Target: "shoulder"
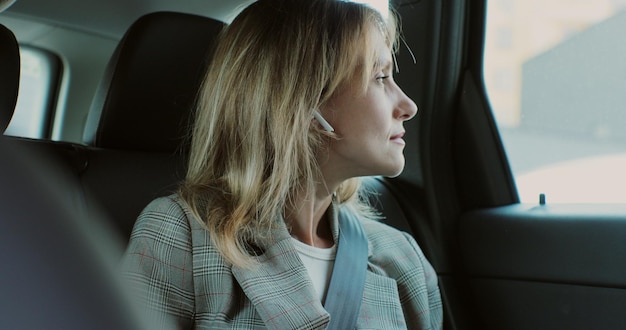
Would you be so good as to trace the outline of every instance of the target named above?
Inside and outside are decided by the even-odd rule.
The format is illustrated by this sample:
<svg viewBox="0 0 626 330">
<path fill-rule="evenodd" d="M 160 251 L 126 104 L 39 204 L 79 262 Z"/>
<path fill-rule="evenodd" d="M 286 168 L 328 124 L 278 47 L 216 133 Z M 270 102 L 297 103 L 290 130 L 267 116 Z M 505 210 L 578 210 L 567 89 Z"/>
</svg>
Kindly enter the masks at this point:
<svg viewBox="0 0 626 330">
<path fill-rule="evenodd" d="M 143 210 L 140 215 L 140 217 L 160 216 L 181 217 L 185 217 L 187 208 L 186 206 L 178 194 L 173 194 L 171 195 L 157 198 L 151 201 Z"/>
<path fill-rule="evenodd" d="M 384 266 L 393 264 L 397 267 L 409 269 L 424 263 L 425 258 L 418 244 L 410 234 L 401 231 L 386 224 L 376 221 L 367 219 L 362 221 L 365 232 L 368 238 L 370 251 L 370 262 L 374 264 Z"/>
<path fill-rule="evenodd" d="M 143 209 L 138 218 L 136 225 L 141 225 L 141 224 L 157 222 L 157 223 L 166 221 L 169 222 L 175 222 L 186 218 L 186 213 L 178 195 L 175 194 L 170 196 L 160 197 L 153 200 Z"/>
<path fill-rule="evenodd" d="M 410 235 L 384 223 L 369 219 L 362 220 L 363 227 L 370 243 L 374 248 L 381 249 L 404 247 L 411 244 L 412 240 Z"/>
<path fill-rule="evenodd" d="M 191 213 L 186 205 L 176 193 L 172 195 L 157 198 L 150 202 L 143 210 L 138 217 L 131 236 L 131 240 L 143 237 L 157 240 L 170 239 L 182 239 L 189 235 L 191 229 L 189 220 Z"/>
</svg>

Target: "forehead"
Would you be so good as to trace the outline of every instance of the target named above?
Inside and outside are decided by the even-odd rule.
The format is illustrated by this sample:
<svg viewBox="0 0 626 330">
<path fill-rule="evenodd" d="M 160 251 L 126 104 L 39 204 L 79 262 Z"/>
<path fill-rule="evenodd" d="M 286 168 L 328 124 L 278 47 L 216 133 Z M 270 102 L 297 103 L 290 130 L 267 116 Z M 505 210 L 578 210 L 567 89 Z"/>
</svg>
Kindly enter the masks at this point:
<svg viewBox="0 0 626 330">
<path fill-rule="evenodd" d="M 343 67 L 339 68 L 339 76 L 341 77 L 336 89 L 331 92 L 333 94 L 349 90 L 353 93 L 360 94 L 365 92 L 375 71 L 390 69 L 393 65 L 393 61 L 392 52 L 388 42 L 387 34 L 383 31 L 373 22 L 369 21 L 364 27 L 356 40 L 348 47 L 344 51 L 343 56 L 352 58 L 354 66 L 350 67 Z"/>
<path fill-rule="evenodd" d="M 370 28 L 368 32 L 369 43 L 370 51 L 373 57 L 375 67 L 382 67 L 391 66 L 393 59 L 391 49 L 388 42 L 386 35 L 380 29 L 376 28 Z"/>
</svg>

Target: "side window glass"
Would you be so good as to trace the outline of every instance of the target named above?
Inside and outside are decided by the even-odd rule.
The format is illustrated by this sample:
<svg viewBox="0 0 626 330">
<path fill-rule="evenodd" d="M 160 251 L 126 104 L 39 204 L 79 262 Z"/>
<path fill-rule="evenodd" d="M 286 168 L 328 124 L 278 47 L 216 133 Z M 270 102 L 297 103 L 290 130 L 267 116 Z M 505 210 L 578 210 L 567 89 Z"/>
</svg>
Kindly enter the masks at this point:
<svg viewBox="0 0 626 330">
<path fill-rule="evenodd" d="M 626 27 L 626 0 L 488 0 L 484 70 L 484 79 L 489 100 L 500 131 L 522 202 L 536 203 L 540 193 L 544 193 L 548 203 L 626 203 L 626 45 L 622 38 Z"/>
<path fill-rule="evenodd" d="M 58 95 L 60 81 L 61 63 L 60 59 L 51 53 L 34 47 L 20 46 L 21 61 L 20 84 L 17 105 L 11 121 L 5 133 L 7 135 L 40 139 L 49 137 L 51 124 Z"/>
</svg>

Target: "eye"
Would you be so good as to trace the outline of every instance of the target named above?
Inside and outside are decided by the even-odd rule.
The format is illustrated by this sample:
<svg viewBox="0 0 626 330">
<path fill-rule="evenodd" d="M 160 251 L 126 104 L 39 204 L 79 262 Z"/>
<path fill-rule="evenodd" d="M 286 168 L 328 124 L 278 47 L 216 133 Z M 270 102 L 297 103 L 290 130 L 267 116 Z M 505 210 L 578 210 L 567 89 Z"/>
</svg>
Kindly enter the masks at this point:
<svg viewBox="0 0 626 330">
<path fill-rule="evenodd" d="M 382 83 L 386 82 L 384 81 L 390 78 L 390 75 L 381 75 L 376 77 L 376 80 L 381 83 Z"/>
</svg>

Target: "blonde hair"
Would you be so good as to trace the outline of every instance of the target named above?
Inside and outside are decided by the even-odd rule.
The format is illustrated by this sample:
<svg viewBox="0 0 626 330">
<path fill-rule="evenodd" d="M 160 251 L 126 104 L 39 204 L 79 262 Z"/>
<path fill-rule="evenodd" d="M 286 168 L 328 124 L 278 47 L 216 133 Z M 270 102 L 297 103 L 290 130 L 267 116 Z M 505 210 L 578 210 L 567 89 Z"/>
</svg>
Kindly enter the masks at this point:
<svg viewBox="0 0 626 330">
<path fill-rule="evenodd" d="M 189 166 L 180 194 L 193 211 L 206 225 L 213 243 L 228 262 L 243 266 L 251 264 L 250 249 L 269 237 L 271 230 L 278 226 L 283 211 L 297 191 L 312 192 L 319 170 L 315 156 L 324 138 L 329 136 L 312 120 L 313 112 L 345 85 L 354 81 L 361 83 L 364 92 L 376 61 L 375 49 L 369 42 L 368 33 L 374 27 L 384 33 L 393 49 L 396 38 L 395 18 L 384 20 L 378 12 L 364 5 L 334 0 L 260 0 L 247 7 L 220 35 L 212 63 L 206 75 L 200 94 L 192 138 Z M 337 192 L 338 200 L 357 210 L 367 209 L 364 200 L 358 196 L 359 180 L 355 178 L 343 182 Z"/>
</svg>

